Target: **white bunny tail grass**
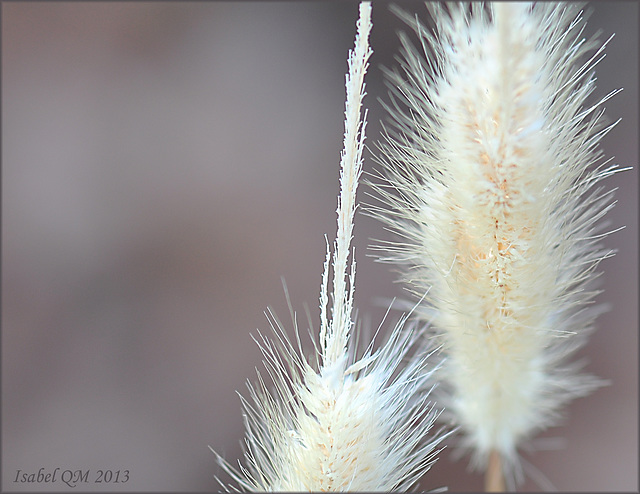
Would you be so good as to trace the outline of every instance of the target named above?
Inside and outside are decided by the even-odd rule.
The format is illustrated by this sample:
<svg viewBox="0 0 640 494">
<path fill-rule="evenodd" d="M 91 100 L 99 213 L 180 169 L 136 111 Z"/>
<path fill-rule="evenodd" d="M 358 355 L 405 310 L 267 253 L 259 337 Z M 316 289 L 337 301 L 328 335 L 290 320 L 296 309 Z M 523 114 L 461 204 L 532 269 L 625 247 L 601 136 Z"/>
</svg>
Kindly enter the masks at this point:
<svg viewBox="0 0 640 494">
<path fill-rule="evenodd" d="M 272 392 L 259 374 L 259 385 L 250 389 L 250 400 L 243 400 L 247 433 L 245 454 L 247 465 L 236 470 L 218 456 L 220 464 L 235 480 L 239 489 L 254 491 L 378 491 L 405 490 L 413 486 L 434 461 L 437 446 L 444 436 L 439 434 L 427 438 L 437 415 L 429 401 L 430 372 L 425 369 L 427 355 L 415 345 L 418 333 L 400 321 L 383 347 L 373 352 L 373 342 L 359 359 L 355 356 L 357 343 L 352 341 L 355 262 L 348 266 L 357 186 L 361 172 L 366 119 L 361 113 L 365 75 L 371 51 L 367 42 L 371 26 L 371 4 L 362 2 L 355 48 L 350 54 L 346 85 L 347 93 L 344 149 L 341 156 L 341 187 L 338 205 L 338 229 L 333 256 L 332 307 L 329 311 L 329 274 L 331 257 L 328 246 L 320 298 L 321 313 L 319 343 L 314 342 L 315 355 L 311 362 L 303 356 L 296 326 L 297 349 L 289 340 L 281 324 L 269 312 L 269 319 L 276 338 L 275 344 L 263 336 L 259 342 L 265 359 L 265 366 L 274 387 Z M 404 367 L 403 360 L 410 355 L 410 363 Z"/>
<path fill-rule="evenodd" d="M 411 290 L 420 296 L 431 289 L 419 316 L 431 322 L 446 356 L 440 377 L 446 382 L 447 398 L 443 403 L 463 428 L 463 443 L 474 451 L 472 464 L 484 469 L 493 451 L 499 453 L 506 474 L 521 478 L 517 447 L 539 430 L 557 424 L 563 406 L 573 398 L 587 394 L 603 382 L 581 372 L 581 365 L 569 359 L 585 341 L 603 307 L 593 306 L 598 263 L 614 254 L 600 244 L 606 224 L 600 220 L 613 205 L 611 190 L 605 192 L 599 183 L 619 169 L 604 159 L 598 142 L 614 126 L 603 123 L 603 104 L 616 90 L 595 104 L 584 106 L 595 86 L 594 68 L 602 54 L 604 44 L 582 38 L 585 20 L 576 5 L 562 3 L 426 4 L 436 25 L 433 33 L 411 15 L 398 11 L 420 39 L 418 49 L 401 33 L 402 53 L 399 70 L 389 72 L 392 102 L 387 105 L 393 124 L 381 146 L 384 176 L 376 191 L 386 207 L 374 210 L 404 241 L 380 245 L 381 259 L 405 265 L 404 278 Z"/>
</svg>

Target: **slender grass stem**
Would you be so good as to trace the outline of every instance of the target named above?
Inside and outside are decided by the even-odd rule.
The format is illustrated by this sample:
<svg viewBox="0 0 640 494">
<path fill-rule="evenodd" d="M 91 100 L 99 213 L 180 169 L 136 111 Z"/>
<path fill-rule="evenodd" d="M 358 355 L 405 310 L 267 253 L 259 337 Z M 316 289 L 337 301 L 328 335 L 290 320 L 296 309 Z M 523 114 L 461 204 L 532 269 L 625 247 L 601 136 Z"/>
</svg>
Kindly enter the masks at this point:
<svg viewBox="0 0 640 494">
<path fill-rule="evenodd" d="M 499 451 L 494 450 L 489 454 L 488 465 L 485 475 L 485 492 L 505 492 L 505 483 L 502 468 L 502 462 Z"/>
</svg>

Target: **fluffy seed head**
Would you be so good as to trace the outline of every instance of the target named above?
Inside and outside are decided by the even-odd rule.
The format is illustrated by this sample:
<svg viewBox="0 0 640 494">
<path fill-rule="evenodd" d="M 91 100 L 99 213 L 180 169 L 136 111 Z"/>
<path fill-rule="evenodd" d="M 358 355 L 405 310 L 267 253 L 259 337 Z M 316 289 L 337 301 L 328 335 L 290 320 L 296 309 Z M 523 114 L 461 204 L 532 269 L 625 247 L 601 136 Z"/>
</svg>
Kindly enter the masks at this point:
<svg viewBox="0 0 640 494">
<path fill-rule="evenodd" d="M 268 314 L 279 343 L 262 338 L 260 342 L 273 389 L 259 376 L 258 387 L 250 386 L 250 400 L 243 400 L 247 437 L 245 442 L 247 466 L 236 470 L 219 457 L 220 465 L 235 479 L 238 489 L 252 491 L 308 491 L 317 492 L 340 491 L 405 491 L 414 485 L 430 467 L 439 451 L 436 447 L 446 435 L 430 433 L 437 415 L 428 399 L 432 372 L 426 368 L 427 355 L 422 352 L 415 354 L 417 333 L 404 326 L 406 319 L 401 320 L 385 344 L 373 353 L 371 345 L 359 359 L 351 355 L 331 366 L 323 366 L 317 360 L 313 366 L 290 343 L 277 320 Z M 410 358 L 410 364 L 404 365 L 403 360 Z"/>
<path fill-rule="evenodd" d="M 602 306 L 592 306 L 597 264 L 613 253 L 601 247 L 604 214 L 612 207 L 612 191 L 604 192 L 598 184 L 617 169 L 603 160 L 597 143 L 612 128 L 603 124 L 601 105 L 612 93 L 591 107 L 585 103 L 596 85 L 593 70 L 605 47 L 594 40 L 583 40 L 584 14 L 570 3 L 504 3 L 486 4 L 427 4 L 436 25 L 434 33 L 409 14 L 399 12 L 421 39 L 417 49 L 404 34 L 400 71 L 388 72 L 393 94 L 388 109 L 394 123 L 381 146 L 385 177 L 377 190 L 387 208 L 373 211 L 404 238 L 403 242 L 378 246 L 384 259 L 405 265 L 405 281 L 419 297 L 431 289 L 419 315 L 432 323 L 436 336 L 441 337 L 446 358 L 441 375 L 447 384 L 446 406 L 463 427 L 466 444 L 475 449 L 475 462 L 483 464 L 491 450 L 498 451 L 508 462 L 517 463 L 516 446 L 535 432 L 557 422 L 563 404 L 596 388 L 601 382 L 580 372 L 580 366 L 568 359 L 584 343 Z"/>
<path fill-rule="evenodd" d="M 341 158 L 341 188 L 338 203 L 338 229 L 332 257 L 328 245 L 320 298 L 320 331 L 314 359 L 304 358 L 296 326 L 295 330 L 298 346 L 294 348 L 277 319 L 268 313 L 277 344 L 264 337 L 259 341 L 273 389 L 259 376 L 258 387 L 250 386 L 251 400 L 243 400 L 247 433 L 246 446 L 247 467 L 236 470 L 219 457 L 220 464 L 235 480 L 241 489 L 255 491 L 380 491 L 405 490 L 412 486 L 430 466 L 436 453 L 435 448 L 444 436 L 427 437 L 437 415 L 428 401 L 431 372 L 426 370 L 426 354 L 415 346 L 417 332 L 402 319 L 382 348 L 373 351 L 373 342 L 358 358 L 356 346 L 351 337 L 354 332 L 353 303 L 355 280 L 355 262 L 349 260 L 356 192 L 362 167 L 365 119 L 361 112 L 367 61 L 371 53 L 368 43 L 371 5 L 365 1 L 361 4 L 355 48 L 350 55 L 346 87 L 347 91 L 344 148 Z M 329 309 L 329 275 L 331 260 L 333 266 L 332 305 Z M 411 362 L 405 366 L 403 360 L 411 353 Z"/>
</svg>

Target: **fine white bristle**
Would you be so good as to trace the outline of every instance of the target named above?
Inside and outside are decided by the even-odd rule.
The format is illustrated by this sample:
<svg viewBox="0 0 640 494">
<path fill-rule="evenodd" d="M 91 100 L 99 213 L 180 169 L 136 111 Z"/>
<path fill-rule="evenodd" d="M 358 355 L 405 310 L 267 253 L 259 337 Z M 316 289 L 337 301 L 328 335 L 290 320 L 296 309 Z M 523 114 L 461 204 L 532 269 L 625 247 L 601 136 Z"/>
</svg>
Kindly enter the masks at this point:
<svg viewBox="0 0 640 494">
<path fill-rule="evenodd" d="M 446 357 L 439 375 L 446 384 L 445 406 L 462 428 L 465 444 L 474 450 L 474 464 L 485 467 L 490 452 L 497 451 L 505 462 L 507 473 L 518 475 L 517 447 L 534 433 L 556 423 L 563 406 L 573 398 L 587 394 L 603 382 L 581 372 L 580 366 L 569 359 L 585 341 L 603 307 L 593 305 L 598 262 L 614 254 L 600 245 L 607 224 L 600 220 L 613 205 L 611 191 L 604 191 L 599 182 L 620 169 L 604 160 L 597 144 L 613 126 L 604 124 L 602 105 L 615 91 L 595 104 L 585 103 L 595 87 L 594 67 L 603 55 L 604 44 L 583 38 L 584 17 L 575 5 L 563 3 L 495 3 L 487 4 L 426 4 L 436 24 L 433 32 L 413 16 L 397 11 L 416 33 L 421 43 L 416 48 L 404 34 L 400 70 L 388 71 L 392 100 L 387 106 L 393 122 L 381 147 L 384 170 L 376 191 L 386 207 L 372 210 L 403 238 L 401 242 L 379 245 L 381 259 L 405 265 L 404 279 L 418 297 L 431 290 L 418 312 L 422 320 L 429 321 Z"/>
</svg>

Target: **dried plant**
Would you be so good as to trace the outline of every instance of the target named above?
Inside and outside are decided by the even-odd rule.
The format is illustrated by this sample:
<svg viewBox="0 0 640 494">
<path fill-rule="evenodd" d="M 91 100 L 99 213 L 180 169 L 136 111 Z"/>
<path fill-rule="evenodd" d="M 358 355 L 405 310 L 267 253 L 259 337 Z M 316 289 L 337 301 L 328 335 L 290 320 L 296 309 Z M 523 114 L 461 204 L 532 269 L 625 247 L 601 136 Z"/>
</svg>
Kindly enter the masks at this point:
<svg viewBox="0 0 640 494">
<path fill-rule="evenodd" d="M 304 358 L 296 326 L 297 349 L 290 341 L 278 320 L 269 313 L 270 322 L 276 337 L 275 343 L 263 336 L 259 342 L 274 390 L 260 377 L 257 388 L 249 385 L 251 400 L 243 400 L 246 429 L 246 466 L 236 470 L 219 457 L 220 465 L 236 480 L 237 488 L 253 491 L 380 491 L 403 490 L 410 488 L 430 466 L 443 435 L 427 436 L 437 415 L 428 401 L 431 371 L 427 371 L 424 346 L 414 347 L 418 334 L 402 318 L 383 347 L 374 351 L 372 342 L 358 359 L 353 308 L 355 277 L 355 261 L 349 259 L 357 185 L 361 174 L 366 118 L 361 109 L 364 92 L 364 77 L 371 52 L 368 41 L 371 24 L 371 5 L 365 1 L 361 6 L 355 46 L 349 57 L 349 70 L 346 80 L 346 99 L 344 149 L 341 156 L 341 186 L 338 204 L 338 229 L 332 257 L 328 246 L 321 287 L 320 304 L 321 312 L 319 342 L 314 344 L 315 356 L 311 359 Z M 332 306 L 329 311 L 329 274 L 331 259 L 333 264 Z M 412 359 L 405 367 L 403 359 L 411 353 Z"/>
<path fill-rule="evenodd" d="M 439 376 L 448 414 L 462 427 L 463 445 L 473 450 L 472 465 L 489 471 L 488 490 L 503 489 L 502 469 L 510 487 L 523 476 L 517 449 L 537 432 L 557 423 L 566 402 L 595 390 L 603 381 L 582 372 L 580 363 L 571 359 L 586 340 L 604 306 L 594 304 L 598 263 L 614 254 L 600 243 L 607 234 L 603 218 L 613 205 L 613 191 L 602 188 L 601 181 L 620 169 L 605 159 L 597 144 L 613 126 L 604 122 L 602 104 L 618 91 L 613 91 L 595 104 L 586 103 L 595 87 L 594 68 L 603 55 L 604 43 L 584 39 L 585 16 L 577 5 L 562 3 L 497 3 L 484 4 L 426 4 L 436 26 L 433 32 L 412 15 L 396 10 L 420 38 L 418 48 L 403 34 L 399 69 L 388 71 L 392 98 L 387 108 L 393 121 L 380 148 L 384 175 L 376 188 L 385 207 L 373 210 L 404 240 L 379 245 L 382 259 L 403 265 L 406 284 L 419 298 L 429 291 L 416 314 L 429 323 L 445 357 Z"/>
</svg>

